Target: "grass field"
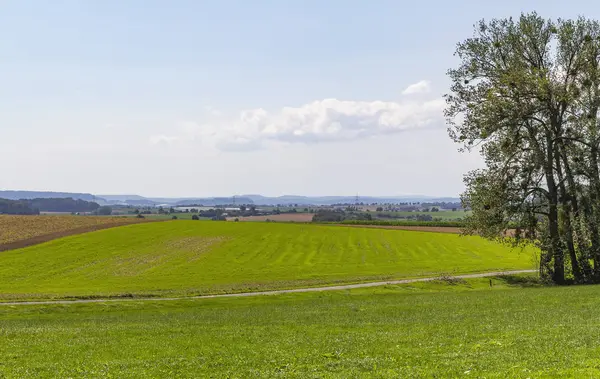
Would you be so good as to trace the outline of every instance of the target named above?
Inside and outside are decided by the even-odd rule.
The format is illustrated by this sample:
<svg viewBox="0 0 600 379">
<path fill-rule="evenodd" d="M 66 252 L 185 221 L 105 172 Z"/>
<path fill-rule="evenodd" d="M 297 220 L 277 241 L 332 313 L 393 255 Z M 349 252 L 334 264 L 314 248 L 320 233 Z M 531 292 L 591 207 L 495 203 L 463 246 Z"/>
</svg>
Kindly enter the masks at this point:
<svg viewBox="0 0 600 379">
<path fill-rule="evenodd" d="M 0 299 L 140 295 L 184 295 L 250 291 L 423 276 L 432 276 L 442 273 L 460 273 L 533 268 L 534 250 L 511 249 L 476 237 L 465 237 L 449 234 L 302 224 L 244 223 L 188 221 L 150 223 L 128 226 L 68 237 L 28 248 L 3 252 L 0 256 Z"/>
<path fill-rule="evenodd" d="M 6 215 L 0 215 L 0 251 L 10 248 L 20 247 L 42 242 L 59 237 L 75 234 L 111 227 L 143 222 L 144 220 L 128 218 L 113 217 L 91 216 L 52 215 L 32 216 Z"/>
<path fill-rule="evenodd" d="M 122 378 L 147 377 L 277 378 L 418 378 L 422 377 L 525 378 L 591 378 L 600 376 L 599 350 L 600 286 L 540 288 L 521 288 L 509 286 L 506 281 L 495 279 L 493 289 L 485 278 L 462 284 L 425 283 L 376 289 L 247 298 L 194 300 L 171 302 L 137 302 L 94 304 L 0 307 L 0 377 L 117 377 Z"/>
<path fill-rule="evenodd" d="M 402 218 L 414 217 L 419 214 L 424 215 L 430 215 L 434 218 L 440 218 L 443 220 L 450 220 L 463 219 L 471 213 L 471 211 L 458 210 L 456 211 L 446 210 L 442 210 L 437 212 L 411 212 L 407 211 L 391 212 L 383 211 L 385 212 L 380 212 L 372 211 L 373 216 L 380 214 L 384 214 L 389 215 L 395 217 L 404 217 Z"/>
<path fill-rule="evenodd" d="M 343 220 L 338 224 L 351 225 L 364 225 L 387 226 L 414 226 L 437 227 L 460 228 L 465 226 L 465 222 L 461 221 L 426 221 L 404 220 L 393 220 L 375 219 L 373 220 Z"/>
<path fill-rule="evenodd" d="M 461 234 L 463 229 L 461 227 L 447 226 L 434 226 L 420 225 L 386 224 L 380 225 L 376 224 L 372 224 L 350 223 L 344 222 L 336 225 L 339 225 L 349 227 L 367 228 L 382 229 L 397 230 L 416 231 L 427 232 L 444 233 Z"/>
</svg>

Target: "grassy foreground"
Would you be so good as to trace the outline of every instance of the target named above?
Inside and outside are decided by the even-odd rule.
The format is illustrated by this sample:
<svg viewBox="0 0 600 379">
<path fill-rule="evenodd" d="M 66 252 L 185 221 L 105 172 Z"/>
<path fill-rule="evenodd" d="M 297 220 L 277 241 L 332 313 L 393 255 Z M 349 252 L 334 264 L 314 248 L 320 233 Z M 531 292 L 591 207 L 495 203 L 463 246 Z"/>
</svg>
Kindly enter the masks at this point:
<svg viewBox="0 0 600 379">
<path fill-rule="evenodd" d="M 489 289 L 488 279 L 474 279 L 465 284 L 453 285 L 434 283 L 352 291 L 241 298 L 154 302 L 128 302 L 97 304 L 0 307 L 0 377 L 171 377 L 260 378 L 287 377 L 310 378 L 395 378 L 442 377 L 533 378 L 548 377 L 575 378 L 600 376 L 599 352 L 600 286 L 510 289 L 506 281 L 494 279 L 494 287 Z"/>
<path fill-rule="evenodd" d="M 0 299 L 137 295 L 186 295 L 208 293 L 235 292 L 311 286 L 335 283 L 437 275 L 441 273 L 460 273 L 533 268 L 533 251 L 509 248 L 474 237 L 464 237 L 448 234 L 316 225 L 180 221 L 148 223 L 110 229 L 69 237 L 22 249 L 0 253 Z"/>
</svg>

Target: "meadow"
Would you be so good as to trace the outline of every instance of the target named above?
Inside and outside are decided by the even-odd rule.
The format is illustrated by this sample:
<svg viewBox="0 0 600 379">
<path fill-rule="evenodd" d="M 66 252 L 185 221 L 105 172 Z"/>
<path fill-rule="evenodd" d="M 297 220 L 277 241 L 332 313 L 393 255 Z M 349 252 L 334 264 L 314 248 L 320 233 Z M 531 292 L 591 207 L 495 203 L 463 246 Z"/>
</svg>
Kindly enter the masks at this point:
<svg viewBox="0 0 600 379">
<path fill-rule="evenodd" d="M 386 215 L 390 217 L 401 218 L 415 217 L 418 215 L 430 215 L 434 218 L 439 218 L 443 221 L 447 221 L 463 219 L 472 213 L 471 211 L 457 210 L 458 211 L 446 210 L 442 210 L 435 212 L 422 212 L 400 211 L 385 211 L 381 212 L 371 211 L 374 217 L 378 215 Z M 387 218 L 383 217 L 380 219 L 386 220 Z"/>
<path fill-rule="evenodd" d="M 0 300 L 16 299 L 133 296 L 166 296 L 240 292 L 316 286 L 338 283 L 349 283 L 456 273 L 466 273 L 534 268 L 534 249 L 513 249 L 475 237 L 466 237 L 450 234 L 306 224 L 210 222 L 177 220 L 166 222 L 131 225 L 67 237 L 22 249 L 6 251 L 0 254 Z"/>
<path fill-rule="evenodd" d="M 236 298 L 171 301 L 133 301 L 93 304 L 0 306 L 0 377 L 119 377 L 306 378 L 416 378 L 445 377 L 532 378 L 554 377 L 575 378 L 600 376 L 598 327 L 600 323 L 600 286 L 539 288 L 525 277 L 493 278 L 491 288 L 488 279 L 475 279 L 464 282 L 437 282 L 347 291 Z"/>
</svg>

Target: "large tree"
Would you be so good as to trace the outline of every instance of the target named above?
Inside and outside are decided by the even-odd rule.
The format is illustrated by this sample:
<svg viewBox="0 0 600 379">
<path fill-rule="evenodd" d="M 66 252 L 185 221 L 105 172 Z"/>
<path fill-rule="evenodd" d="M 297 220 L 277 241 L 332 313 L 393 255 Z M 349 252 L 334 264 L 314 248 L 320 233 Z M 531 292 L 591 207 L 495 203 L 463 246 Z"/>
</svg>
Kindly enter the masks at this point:
<svg viewBox="0 0 600 379">
<path fill-rule="evenodd" d="M 532 12 L 522 15 L 518 20 L 508 19 L 481 21 L 475 26 L 474 36 L 457 45 L 456 55 L 461 62 L 448 72 L 452 82 L 450 93 L 446 95 L 447 106 L 446 111 L 450 136 L 468 150 L 479 148 L 485 160 L 486 168 L 468 173 L 465 178 L 467 189 L 462 196 L 463 203 L 473 209 L 473 215 L 468 218 L 467 232 L 480 234 L 489 238 L 501 238 L 507 229 L 516 229 L 515 242 L 530 241 L 541 248 L 540 273 L 558 284 L 572 279 L 578 282 L 600 282 L 600 177 L 599 162 L 600 140 L 598 118 L 600 103 L 600 27 L 598 22 L 582 18 L 575 20 L 547 20 Z"/>
</svg>

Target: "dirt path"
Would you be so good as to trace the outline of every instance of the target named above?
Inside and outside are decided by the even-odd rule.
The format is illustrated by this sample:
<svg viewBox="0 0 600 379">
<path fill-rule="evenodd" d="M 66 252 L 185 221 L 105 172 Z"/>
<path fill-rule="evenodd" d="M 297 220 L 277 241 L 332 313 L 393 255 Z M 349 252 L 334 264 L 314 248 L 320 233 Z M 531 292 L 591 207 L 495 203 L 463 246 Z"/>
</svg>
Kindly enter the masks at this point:
<svg viewBox="0 0 600 379">
<path fill-rule="evenodd" d="M 72 304 L 95 303 L 115 302 L 138 301 L 166 301 L 189 300 L 234 297 L 244 297 L 266 295 L 275 295 L 291 293 L 301 293 L 310 292 L 331 291 L 373 287 L 390 285 L 432 281 L 441 279 L 439 277 L 432 277 L 408 279 L 354 284 L 333 286 L 305 288 L 282 290 L 225 294 L 195 296 L 185 297 L 157 298 L 131 298 L 109 299 L 69 300 L 47 301 L 2 302 L 0 302 L 0 306 L 33 305 Z M 537 272 L 537 270 L 517 270 L 513 271 L 493 272 L 450 276 L 447 278 L 456 279 L 465 279 L 529 273 Z"/>
</svg>

